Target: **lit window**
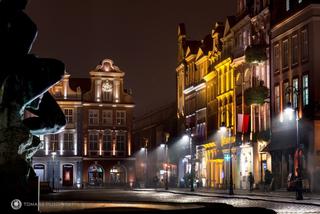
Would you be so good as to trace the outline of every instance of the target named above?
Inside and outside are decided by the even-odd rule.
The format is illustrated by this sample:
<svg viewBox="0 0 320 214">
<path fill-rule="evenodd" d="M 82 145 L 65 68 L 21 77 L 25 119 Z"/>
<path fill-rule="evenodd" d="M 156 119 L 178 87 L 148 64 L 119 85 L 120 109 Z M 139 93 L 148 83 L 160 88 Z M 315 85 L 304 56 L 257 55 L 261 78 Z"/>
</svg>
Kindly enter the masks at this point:
<svg viewBox="0 0 320 214">
<path fill-rule="evenodd" d="M 274 58 L 273 62 L 274 72 L 278 72 L 280 67 L 279 64 L 280 66 L 280 57 L 279 48 L 279 44 L 278 44 L 274 46 L 274 52 L 273 54 Z"/>
<path fill-rule="evenodd" d="M 60 135 L 56 134 L 52 134 L 54 135 L 50 135 L 50 150 L 52 151 L 56 151 L 58 147 L 58 136 Z"/>
<path fill-rule="evenodd" d="M 283 41 L 282 47 L 283 49 L 283 60 L 282 58 L 283 64 L 283 68 L 287 68 L 288 66 L 288 58 L 289 52 L 288 54 L 289 50 L 288 45 L 288 40 L 287 40 Z"/>
<path fill-rule="evenodd" d="M 64 133 L 64 150 L 74 150 L 74 137 L 73 133 Z"/>
<path fill-rule="evenodd" d="M 283 95 L 284 97 L 283 102 L 283 106 L 284 108 L 282 109 L 285 109 L 287 105 L 290 101 L 290 91 L 288 90 L 289 86 L 289 82 L 287 81 L 288 82 L 284 82 L 283 85 Z"/>
<path fill-rule="evenodd" d="M 280 111 L 280 89 L 278 84 L 276 87 L 275 85 L 275 93 L 274 91 L 275 95 L 275 113 L 279 113 Z"/>
<path fill-rule="evenodd" d="M 295 35 L 293 36 L 292 37 L 292 64 L 294 65 L 298 63 L 298 37 L 299 36 Z"/>
<path fill-rule="evenodd" d="M 126 111 L 116 111 L 116 124 L 119 125 L 126 125 Z"/>
<path fill-rule="evenodd" d="M 105 125 L 112 125 L 113 123 L 112 119 L 113 121 L 112 114 L 112 110 L 103 110 L 102 113 L 102 124 Z"/>
<path fill-rule="evenodd" d="M 64 111 L 65 116 L 67 124 L 68 123 L 73 123 L 73 109 L 69 108 L 65 108 Z"/>
<path fill-rule="evenodd" d="M 89 125 L 98 125 L 99 123 L 99 110 L 90 109 L 89 112 Z"/>
<path fill-rule="evenodd" d="M 308 36 L 307 29 L 304 29 L 301 33 L 301 47 L 302 45 L 301 50 L 302 48 L 301 52 L 302 52 L 301 54 L 302 60 L 307 60 L 308 58 Z"/>
<path fill-rule="evenodd" d="M 92 150 L 98 150 L 98 133 L 89 133 L 89 149 Z"/>
<path fill-rule="evenodd" d="M 303 106 L 305 106 L 309 104 L 309 90 L 308 75 L 304 75 L 302 80 L 303 94 Z"/>
<path fill-rule="evenodd" d="M 298 106 L 298 95 L 297 93 L 293 93 L 293 107 L 295 110 Z M 299 90 L 299 85 L 298 78 L 294 78 L 296 79 L 293 79 L 293 86 L 294 90 L 298 92 Z"/>
</svg>

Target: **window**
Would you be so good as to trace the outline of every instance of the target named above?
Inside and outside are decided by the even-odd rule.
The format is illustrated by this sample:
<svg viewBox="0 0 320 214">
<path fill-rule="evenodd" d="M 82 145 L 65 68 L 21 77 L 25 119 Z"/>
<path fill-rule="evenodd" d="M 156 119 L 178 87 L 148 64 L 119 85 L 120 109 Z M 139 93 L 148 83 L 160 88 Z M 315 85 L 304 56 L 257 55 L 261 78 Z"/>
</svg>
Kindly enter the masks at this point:
<svg viewBox="0 0 320 214">
<path fill-rule="evenodd" d="M 95 110 L 91 109 L 89 111 L 89 125 L 98 125 L 99 123 L 99 110 Z"/>
<path fill-rule="evenodd" d="M 92 150 L 98 150 L 98 133 L 89 133 L 89 149 Z"/>
<path fill-rule="evenodd" d="M 280 111 L 280 89 L 278 84 L 276 87 L 275 85 L 275 91 L 274 89 L 275 93 L 274 91 L 275 95 L 275 113 L 279 113 Z"/>
<path fill-rule="evenodd" d="M 290 0 L 286 0 L 286 11 L 289 11 L 290 9 Z"/>
<path fill-rule="evenodd" d="M 303 96 L 303 106 L 305 106 L 309 104 L 309 90 L 308 75 L 304 75 L 302 80 Z"/>
<path fill-rule="evenodd" d="M 273 52 L 274 58 L 273 62 L 274 72 L 278 72 L 280 67 L 279 64 L 280 66 L 280 57 L 279 48 L 279 44 L 278 44 L 274 46 L 274 54 Z"/>
<path fill-rule="evenodd" d="M 66 120 L 66 121 L 68 124 L 73 123 L 73 109 L 67 108 L 63 110 L 65 111 L 64 112 Z"/>
<path fill-rule="evenodd" d="M 102 113 L 102 124 L 105 125 L 112 125 L 113 123 L 112 119 L 113 121 L 112 114 L 112 110 L 103 110 Z"/>
<path fill-rule="evenodd" d="M 58 136 L 60 135 L 56 134 L 52 134 L 54 135 L 50 135 L 50 150 L 55 151 L 57 150 L 58 146 Z"/>
<path fill-rule="evenodd" d="M 117 133 L 116 140 L 116 150 L 119 151 L 124 151 L 125 149 L 125 140 L 126 136 L 125 138 L 125 133 Z"/>
<path fill-rule="evenodd" d="M 298 97 L 297 93 L 293 93 L 293 107 L 295 110 L 298 106 Z M 296 79 L 293 79 L 293 87 L 294 91 L 297 91 L 298 93 L 299 89 L 299 84 L 298 80 L 299 82 L 298 78 L 294 78 Z"/>
<path fill-rule="evenodd" d="M 126 125 L 126 111 L 116 111 L 116 124 L 119 125 Z"/>
<path fill-rule="evenodd" d="M 299 36 L 295 35 L 293 36 L 292 37 L 292 64 L 294 65 L 298 63 L 298 37 Z"/>
<path fill-rule="evenodd" d="M 308 36 L 307 29 L 304 29 L 301 33 L 301 56 L 303 61 L 308 59 Z"/>
<path fill-rule="evenodd" d="M 110 132 L 105 132 L 103 136 L 103 140 L 104 150 L 109 151 L 113 150 L 112 149 L 112 133 Z"/>
<path fill-rule="evenodd" d="M 64 150 L 74 150 L 74 137 L 73 133 L 64 133 Z"/>
<path fill-rule="evenodd" d="M 283 64 L 282 63 L 283 67 L 283 68 L 287 68 L 288 66 L 288 59 L 289 55 L 288 57 L 289 53 L 288 40 L 286 40 L 285 41 L 284 40 L 282 45 L 283 51 L 283 56 L 282 54 L 283 58 L 282 60 Z"/>
<path fill-rule="evenodd" d="M 283 108 L 284 110 L 287 106 L 287 105 L 290 101 L 290 90 L 288 90 L 289 86 L 289 82 L 287 81 L 283 83 L 283 98 L 284 96 L 283 103 Z"/>
</svg>

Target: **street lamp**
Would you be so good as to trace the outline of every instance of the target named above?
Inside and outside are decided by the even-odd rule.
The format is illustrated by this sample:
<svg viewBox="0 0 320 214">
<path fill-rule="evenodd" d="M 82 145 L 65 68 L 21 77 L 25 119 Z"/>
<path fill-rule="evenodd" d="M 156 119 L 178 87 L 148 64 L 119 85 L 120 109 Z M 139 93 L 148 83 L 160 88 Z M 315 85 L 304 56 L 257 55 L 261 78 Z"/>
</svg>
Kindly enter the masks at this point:
<svg viewBox="0 0 320 214">
<path fill-rule="evenodd" d="M 52 158 L 52 175 L 53 173 L 52 180 L 52 188 L 54 191 L 54 169 L 55 165 L 54 164 L 54 160 L 57 153 L 56 152 L 52 152 L 51 154 Z"/>
<path fill-rule="evenodd" d="M 226 126 L 225 122 L 222 122 L 220 129 L 221 132 L 224 133 L 227 131 L 228 131 L 229 143 L 229 149 L 230 163 L 229 167 L 230 171 L 229 188 L 229 195 L 234 195 L 233 186 L 233 180 L 232 163 L 232 152 L 231 139 L 230 141 L 231 137 L 231 127 L 226 127 Z"/>
<path fill-rule="evenodd" d="M 193 135 L 190 130 L 187 130 L 186 135 L 184 135 L 184 139 L 188 138 L 189 141 L 190 155 L 191 168 L 190 173 L 190 191 L 193 192 L 194 192 L 194 176 L 195 172 L 194 167 L 194 156 L 192 148 L 192 139 Z"/>
<path fill-rule="evenodd" d="M 288 86 L 285 90 L 285 95 L 290 94 L 291 91 L 295 96 L 297 100 L 297 105 L 294 109 L 290 101 L 287 104 L 287 106 L 284 111 L 285 112 L 285 116 L 289 117 L 289 120 L 292 120 L 292 116 L 294 112 L 295 113 L 296 121 L 296 144 L 297 160 L 298 164 L 296 169 L 294 169 L 297 174 L 296 177 L 296 200 L 303 200 L 302 185 L 302 174 L 301 170 L 299 148 L 300 150 L 299 133 L 299 110 L 298 103 L 299 93 L 298 89 L 293 86 Z"/>
<path fill-rule="evenodd" d="M 170 136 L 170 134 L 169 133 L 165 133 L 165 156 L 166 162 L 165 169 L 166 173 L 165 182 L 165 190 L 168 190 L 168 140 Z"/>
</svg>

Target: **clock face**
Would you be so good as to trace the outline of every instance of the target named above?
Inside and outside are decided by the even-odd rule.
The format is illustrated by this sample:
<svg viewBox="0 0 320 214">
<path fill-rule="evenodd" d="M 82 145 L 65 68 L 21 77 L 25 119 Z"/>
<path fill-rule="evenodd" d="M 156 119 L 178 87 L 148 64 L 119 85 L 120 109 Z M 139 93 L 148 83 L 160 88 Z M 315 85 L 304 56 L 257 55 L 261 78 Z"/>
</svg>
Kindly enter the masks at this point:
<svg viewBox="0 0 320 214">
<path fill-rule="evenodd" d="M 112 90 L 112 85 L 110 81 L 108 80 L 107 80 L 103 82 L 102 87 L 102 91 L 105 92 L 111 92 Z"/>
</svg>

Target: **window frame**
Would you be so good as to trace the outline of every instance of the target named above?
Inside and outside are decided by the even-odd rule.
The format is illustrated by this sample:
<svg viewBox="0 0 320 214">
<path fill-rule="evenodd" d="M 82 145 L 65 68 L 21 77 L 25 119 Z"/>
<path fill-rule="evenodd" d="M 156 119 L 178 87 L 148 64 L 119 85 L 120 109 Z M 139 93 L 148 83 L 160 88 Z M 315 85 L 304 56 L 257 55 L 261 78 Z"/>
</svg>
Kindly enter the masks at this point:
<svg viewBox="0 0 320 214">
<path fill-rule="evenodd" d="M 88 112 L 88 123 L 90 126 L 94 126 L 99 125 L 99 110 L 97 109 L 89 109 Z M 96 116 L 94 116 L 94 112 L 96 113 Z M 91 114 L 92 112 L 93 114 Z"/>
<path fill-rule="evenodd" d="M 116 125 L 119 126 L 125 126 L 126 124 L 126 111 L 124 110 L 116 110 Z M 123 115 L 121 114 L 124 113 Z"/>
</svg>

